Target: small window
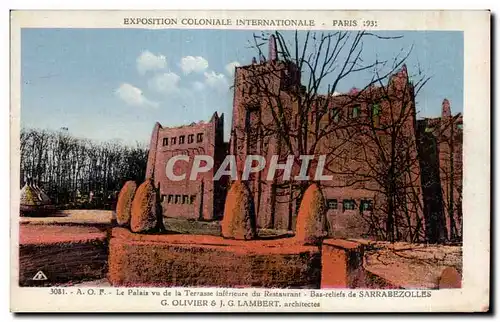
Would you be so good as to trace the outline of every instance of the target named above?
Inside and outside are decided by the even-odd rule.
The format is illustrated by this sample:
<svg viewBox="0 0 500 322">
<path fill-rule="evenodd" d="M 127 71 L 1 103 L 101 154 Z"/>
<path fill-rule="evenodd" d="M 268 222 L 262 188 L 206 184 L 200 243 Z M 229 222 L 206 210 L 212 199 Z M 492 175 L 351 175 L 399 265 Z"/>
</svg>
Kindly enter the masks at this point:
<svg viewBox="0 0 500 322">
<path fill-rule="evenodd" d="M 176 144 L 176 137 L 172 137 L 171 140 L 171 144 L 174 145 Z"/>
<path fill-rule="evenodd" d="M 360 106 L 358 105 L 357 105 L 352 108 L 352 112 L 351 117 L 353 118 L 357 118 L 359 115 L 360 110 Z"/>
<path fill-rule="evenodd" d="M 183 199 L 182 204 L 189 204 L 189 196 L 187 195 L 183 195 Z"/>
<path fill-rule="evenodd" d="M 339 121 L 339 114 L 340 114 L 338 109 L 336 108 L 334 108 L 330 110 L 330 120 L 336 123 L 340 122 Z"/>
<path fill-rule="evenodd" d="M 190 134 L 189 136 L 188 134 L 188 144 L 190 144 L 194 142 L 194 134 Z"/>
<path fill-rule="evenodd" d="M 341 117 L 341 112 L 338 110 L 337 109 L 333 119 L 335 123 L 338 123 Z"/>
<path fill-rule="evenodd" d="M 181 195 L 175 195 L 175 204 L 180 204 L 181 202 Z"/>
<path fill-rule="evenodd" d="M 167 199 L 168 204 L 172 204 L 174 201 L 174 196 L 170 194 L 168 196 L 168 201 Z"/>
<path fill-rule="evenodd" d="M 376 103 L 370 107 L 371 112 L 371 116 L 373 124 L 373 126 L 378 127 L 380 124 L 380 105 Z"/>
<path fill-rule="evenodd" d="M 193 204 L 195 200 L 195 195 L 191 195 L 190 198 L 190 204 Z"/>
<path fill-rule="evenodd" d="M 197 143 L 199 143 L 203 141 L 203 133 L 198 133 L 197 136 Z"/>
<path fill-rule="evenodd" d="M 168 140 L 169 142 L 168 138 L 163 138 L 163 146 L 168 146 Z"/>
<path fill-rule="evenodd" d="M 373 209 L 372 202 L 371 200 L 362 200 L 360 204 L 360 207 L 361 211 L 371 211 Z"/>
<path fill-rule="evenodd" d="M 329 199 L 327 202 L 328 209 L 336 209 L 338 208 L 338 204 L 337 199 Z"/>
<path fill-rule="evenodd" d="M 343 210 L 354 210 L 355 208 L 355 204 L 354 200 L 350 199 L 346 200 L 343 200 Z"/>
<path fill-rule="evenodd" d="M 179 144 L 184 144 L 185 140 L 185 136 L 184 135 L 180 135 L 182 136 L 179 136 Z"/>
</svg>

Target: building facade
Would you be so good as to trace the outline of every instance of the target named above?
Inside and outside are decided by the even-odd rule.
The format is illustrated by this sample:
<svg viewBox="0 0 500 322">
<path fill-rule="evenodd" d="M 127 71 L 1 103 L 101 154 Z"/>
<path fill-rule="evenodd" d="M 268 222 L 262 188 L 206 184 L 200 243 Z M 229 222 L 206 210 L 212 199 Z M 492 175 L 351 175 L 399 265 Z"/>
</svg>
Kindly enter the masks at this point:
<svg viewBox="0 0 500 322">
<path fill-rule="evenodd" d="M 301 70 L 292 62 L 278 59 L 275 40 L 271 36 L 268 59 L 252 60 L 251 64 L 235 68 L 233 106 L 230 139 L 226 144 L 223 138 L 223 115 L 214 114 L 210 121 L 172 128 L 164 128 L 157 122 L 152 135 L 146 176 L 153 179 L 161 194 L 164 215 L 168 217 L 180 217 L 204 220 L 221 219 L 229 177 L 214 182 L 213 177 L 227 154 L 235 156 L 237 174 L 240 179 L 248 156 L 255 155 L 264 157 L 266 165 L 262 171 L 250 174 L 247 182 L 253 194 L 258 227 L 285 230 L 294 230 L 301 197 L 311 182 L 318 183 L 326 200 L 328 231 L 332 237 L 438 242 L 460 240 L 462 227 L 461 203 L 462 179 L 462 115 L 452 116 L 449 102 L 445 99 L 441 118 L 417 120 L 413 85 L 404 65 L 383 84 L 373 84 L 362 89 L 353 88 L 348 93 L 324 95 L 309 93 L 301 83 Z M 190 162 L 177 162 L 173 172 L 190 173 L 194 155 L 211 155 L 215 162 L 211 171 L 199 175 L 196 181 L 187 180 L 170 181 L 165 174 L 165 166 L 168 160 L 179 153 L 191 156 Z M 288 178 L 284 170 L 269 166 L 274 162 L 282 166 L 290 161 L 291 171 Z M 303 168 L 304 156 L 310 156 L 308 166 Z M 319 172 L 323 179 L 315 181 Z"/>
<path fill-rule="evenodd" d="M 177 217 L 201 220 L 213 220 L 222 218 L 225 199 L 227 178 L 217 182 L 212 181 L 215 169 L 224 159 L 227 153 L 227 146 L 224 142 L 223 134 L 224 122 L 224 115 L 219 116 L 215 112 L 208 122 L 203 121 L 184 126 L 166 128 L 157 123 L 155 124 L 151 139 L 146 174 L 146 178 L 153 178 L 156 187 L 160 189 L 162 209 L 164 217 Z M 195 155 L 208 155 L 214 159 L 214 168 L 207 172 L 199 173 L 196 180 L 190 180 L 190 174 Z M 188 155 L 190 162 L 174 162 L 173 174 L 177 175 L 187 174 L 184 180 L 177 181 L 170 180 L 166 174 L 166 167 L 168 160 L 177 155 Z"/>
<path fill-rule="evenodd" d="M 443 100 L 441 117 L 433 118 L 426 118 L 418 121 L 419 147 L 421 157 L 422 179 L 424 183 L 426 202 L 426 207 L 425 211 L 428 217 L 433 218 L 436 224 L 427 228 L 428 234 L 433 235 L 435 240 L 458 241 L 462 240 L 462 199 L 463 177 L 463 118 L 461 114 L 452 115 L 450 103 L 447 99 Z"/>
<path fill-rule="evenodd" d="M 330 175 L 331 179 L 319 182 L 327 203 L 328 230 L 334 237 L 357 237 L 419 241 L 425 240 L 435 242 L 452 238 L 445 228 L 454 224 L 459 227 L 457 216 L 437 216 L 437 209 L 444 207 L 455 214 L 457 210 L 446 201 L 459 198 L 461 187 L 461 140 L 454 139 L 457 129 L 444 126 L 452 116 L 442 115 L 439 145 L 439 160 L 434 169 L 438 173 L 443 203 L 428 187 L 430 178 L 421 176 L 422 161 L 430 151 L 421 148 L 420 121 L 417 121 L 413 86 L 405 66 L 389 78 L 387 85 L 369 86 L 360 90 L 355 88 L 344 94 L 323 95 L 307 93 L 301 83 L 301 72 L 294 63 L 279 60 L 275 52 L 276 44 L 271 36 L 269 59 L 236 68 L 235 75 L 231 136 L 229 144 L 230 154 L 236 156 L 238 172 L 242 172 L 247 155 L 263 155 L 268 165 L 273 155 L 278 155 L 279 164 L 285 164 L 288 156 L 293 155 L 292 178 L 300 173 L 300 155 L 325 156 L 323 175 Z M 309 180 L 285 180 L 279 175 L 268 181 L 269 166 L 249 179 L 249 187 L 253 191 L 258 227 L 293 230 L 303 190 L 310 184 L 318 166 L 318 159 L 311 161 L 307 170 Z M 454 156 L 452 170 L 445 161 L 449 160 L 450 148 Z M 452 139 L 453 143 L 449 148 L 446 144 Z"/>
</svg>

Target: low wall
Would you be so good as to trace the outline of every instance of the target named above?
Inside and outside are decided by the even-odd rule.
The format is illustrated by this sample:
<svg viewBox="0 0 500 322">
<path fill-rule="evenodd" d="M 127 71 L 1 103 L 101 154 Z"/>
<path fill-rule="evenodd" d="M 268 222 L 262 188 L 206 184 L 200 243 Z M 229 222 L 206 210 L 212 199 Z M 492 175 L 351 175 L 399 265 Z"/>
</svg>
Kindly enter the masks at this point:
<svg viewBox="0 0 500 322">
<path fill-rule="evenodd" d="M 153 235 L 135 234 L 123 228 L 113 228 L 109 248 L 109 280 L 113 286 L 188 286 L 292 288 L 319 288 L 321 277 L 321 259 L 319 247 L 297 245 L 289 238 L 266 240 L 241 241 L 224 239 L 218 236 L 198 235 Z"/>
<path fill-rule="evenodd" d="M 77 283 L 83 281 L 100 279 L 106 276 L 107 264 L 107 233 L 95 227 L 46 225 L 36 224 L 20 224 L 19 255 L 19 286 L 48 286 Z M 33 279 L 40 270 L 47 279 Z"/>
<path fill-rule="evenodd" d="M 322 269 L 321 288 L 355 288 L 363 286 L 365 276 L 363 266 L 363 245 L 359 243 L 344 240 L 334 239 L 324 240 L 322 247 Z"/>
<path fill-rule="evenodd" d="M 400 288 L 409 289 L 432 289 L 456 287 L 461 284 L 462 258 L 462 246 L 414 244 L 402 242 L 391 243 L 385 242 L 365 242 L 364 263 L 365 270 L 378 279 L 385 282 L 390 285 L 395 285 Z M 447 268 L 452 268 L 456 272 L 453 276 L 444 275 L 446 282 L 441 283 L 442 275 Z"/>
<path fill-rule="evenodd" d="M 322 267 L 321 288 L 353 288 L 376 289 L 422 289 L 461 288 L 461 247 L 457 246 L 412 244 L 399 242 L 398 243 L 376 242 L 365 240 L 354 240 L 328 239 L 323 241 L 322 250 Z"/>
</svg>

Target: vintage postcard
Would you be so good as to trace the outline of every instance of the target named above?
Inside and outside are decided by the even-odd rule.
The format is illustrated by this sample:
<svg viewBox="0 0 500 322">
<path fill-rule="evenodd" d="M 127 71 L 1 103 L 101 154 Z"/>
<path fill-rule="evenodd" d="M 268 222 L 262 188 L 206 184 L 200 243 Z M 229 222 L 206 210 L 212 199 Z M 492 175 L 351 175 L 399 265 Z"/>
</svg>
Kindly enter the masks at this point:
<svg viewBox="0 0 500 322">
<path fill-rule="evenodd" d="M 490 11 L 11 11 L 11 311 L 20 312 L 484 312 L 489 310 L 490 238 Z"/>
</svg>

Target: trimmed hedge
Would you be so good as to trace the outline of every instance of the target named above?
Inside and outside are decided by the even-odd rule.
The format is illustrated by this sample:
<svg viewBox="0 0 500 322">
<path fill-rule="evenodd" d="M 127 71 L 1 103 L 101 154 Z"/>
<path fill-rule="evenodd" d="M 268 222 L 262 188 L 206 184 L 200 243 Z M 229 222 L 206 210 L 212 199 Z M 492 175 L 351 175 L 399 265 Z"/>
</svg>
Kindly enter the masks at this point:
<svg viewBox="0 0 500 322">
<path fill-rule="evenodd" d="M 132 203 L 131 220 L 130 225 L 131 231 L 137 233 L 150 231 L 157 227 L 157 194 L 153 183 L 151 180 L 147 180 L 139 186 L 137 190 Z"/>
<path fill-rule="evenodd" d="M 318 244 L 326 234 L 325 228 L 326 226 L 326 213 L 325 200 L 320 188 L 315 184 L 311 184 L 306 191 L 302 200 L 297 217 L 295 240 L 300 243 L 307 244 Z"/>
<path fill-rule="evenodd" d="M 257 236 L 256 229 L 256 224 L 255 209 L 252 195 L 246 184 L 240 181 L 236 181 L 231 184 L 231 186 L 226 198 L 223 219 L 221 225 L 221 233 L 224 238 L 231 238 L 241 240 L 249 240 L 253 239 Z"/>
<path fill-rule="evenodd" d="M 292 288 L 319 288 L 321 279 L 321 259 L 319 247 L 297 245 L 289 238 L 278 240 L 256 240 L 246 241 L 225 239 L 219 236 L 168 234 L 134 234 L 124 228 L 117 227 L 112 230 L 109 249 L 109 268 L 108 279 L 113 286 L 138 287 L 241 287 Z"/>
<path fill-rule="evenodd" d="M 133 181 L 126 181 L 119 194 L 116 207 L 116 218 L 118 225 L 123 226 L 128 226 L 130 223 L 132 205 L 133 199 L 137 189 L 137 184 Z"/>
<path fill-rule="evenodd" d="M 108 251 L 107 232 L 91 225 L 56 225 L 34 224 L 21 224 L 19 234 L 19 286 L 39 287 L 55 286 L 63 284 L 79 283 L 85 281 L 102 279 L 106 277 L 108 257 Z M 39 270 L 43 272 L 48 280 L 32 280 Z"/>
</svg>

